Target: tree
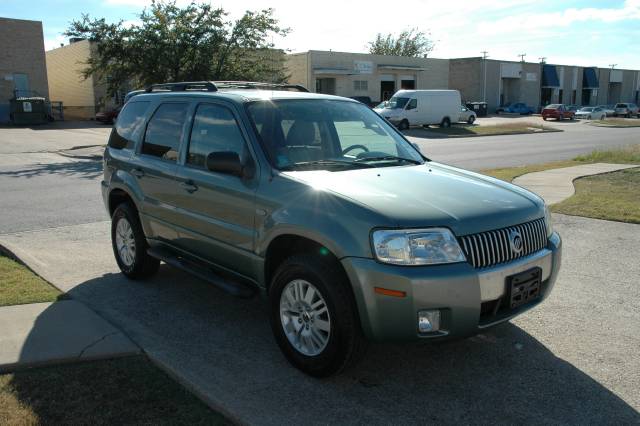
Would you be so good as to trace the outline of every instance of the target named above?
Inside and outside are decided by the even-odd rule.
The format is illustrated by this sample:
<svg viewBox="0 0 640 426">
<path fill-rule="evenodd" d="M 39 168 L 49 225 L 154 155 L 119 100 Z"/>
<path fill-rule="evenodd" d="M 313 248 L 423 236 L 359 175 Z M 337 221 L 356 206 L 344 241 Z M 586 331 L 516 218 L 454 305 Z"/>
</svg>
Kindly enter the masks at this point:
<svg viewBox="0 0 640 426">
<path fill-rule="evenodd" d="M 84 13 L 80 19 L 72 21 L 64 35 L 88 39 L 92 42 L 92 53 L 82 74 L 86 78 L 92 76 L 107 85 L 107 92 L 113 96 L 122 86 L 132 85 L 140 87 L 154 83 L 177 81 L 224 80 L 257 80 L 281 82 L 287 79 L 284 70 L 284 52 L 275 49 L 269 40 L 272 35 L 286 35 L 290 29 L 281 28 L 273 15 L 273 8 L 259 11 L 248 11 L 237 21 L 229 21 L 226 10 L 204 3 L 200 4 L 192 3 L 183 8 L 177 6 L 175 1 L 154 0 L 149 8 L 145 8 L 138 17 L 139 23 L 127 26 L 122 20 L 117 23 L 108 23 L 103 19 L 92 19 Z"/>
<path fill-rule="evenodd" d="M 397 38 L 391 33 L 385 35 L 378 33 L 375 40 L 369 43 L 369 53 L 374 54 L 413 57 L 427 57 L 434 47 L 434 43 L 429 37 L 430 34 L 426 34 L 420 31 L 416 28 L 412 28 L 401 32 Z"/>
</svg>

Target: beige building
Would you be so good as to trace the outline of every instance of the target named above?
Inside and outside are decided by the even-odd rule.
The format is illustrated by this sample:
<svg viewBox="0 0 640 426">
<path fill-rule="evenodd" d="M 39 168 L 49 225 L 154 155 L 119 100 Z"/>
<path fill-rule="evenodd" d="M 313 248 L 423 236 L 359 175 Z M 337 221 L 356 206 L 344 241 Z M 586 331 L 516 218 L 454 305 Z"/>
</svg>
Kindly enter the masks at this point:
<svg viewBox="0 0 640 426">
<path fill-rule="evenodd" d="M 287 72 L 290 76 L 289 83 L 303 85 L 313 92 L 331 94 L 348 97 L 367 97 L 376 102 L 388 99 L 399 89 L 448 89 L 449 60 L 445 59 L 418 58 L 326 51 L 309 51 L 307 52 L 287 55 L 285 65 Z"/>
<path fill-rule="evenodd" d="M 9 103 L 16 93 L 19 96 L 39 96 L 47 98 L 49 94 L 47 79 L 42 23 L 38 21 L 0 18 L 0 122 L 9 122 Z"/>
<path fill-rule="evenodd" d="M 65 119 L 90 119 L 95 117 L 96 112 L 116 106 L 114 99 L 106 96 L 105 85 L 97 82 L 95 78 L 91 76 L 85 79 L 82 72 L 95 47 L 87 40 L 73 40 L 70 44 L 51 50 L 46 52 L 47 68 L 47 73 L 49 84 L 50 97 L 52 101 L 61 101 L 63 104 Z"/>
</svg>

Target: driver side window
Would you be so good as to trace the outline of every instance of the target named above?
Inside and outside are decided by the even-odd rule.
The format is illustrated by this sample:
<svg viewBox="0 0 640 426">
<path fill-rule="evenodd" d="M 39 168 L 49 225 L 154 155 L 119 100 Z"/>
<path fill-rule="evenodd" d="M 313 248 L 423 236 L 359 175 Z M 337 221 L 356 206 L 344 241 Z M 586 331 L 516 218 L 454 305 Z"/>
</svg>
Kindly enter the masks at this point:
<svg viewBox="0 0 640 426">
<path fill-rule="evenodd" d="M 412 110 L 417 108 L 417 99 L 414 98 L 410 100 L 406 108 L 406 110 Z"/>
</svg>

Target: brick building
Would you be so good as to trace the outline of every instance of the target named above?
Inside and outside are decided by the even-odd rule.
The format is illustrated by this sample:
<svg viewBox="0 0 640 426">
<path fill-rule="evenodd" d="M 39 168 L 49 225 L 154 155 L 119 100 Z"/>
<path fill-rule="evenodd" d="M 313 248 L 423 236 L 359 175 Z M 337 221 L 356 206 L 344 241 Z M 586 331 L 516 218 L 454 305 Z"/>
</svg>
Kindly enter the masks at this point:
<svg viewBox="0 0 640 426">
<path fill-rule="evenodd" d="M 0 39 L 3 43 L 0 47 L 0 122 L 9 122 L 9 102 L 15 95 L 22 96 L 41 96 L 47 99 L 49 95 L 45 59 L 43 31 L 41 22 L 35 21 L 4 18 L 0 18 Z"/>
</svg>

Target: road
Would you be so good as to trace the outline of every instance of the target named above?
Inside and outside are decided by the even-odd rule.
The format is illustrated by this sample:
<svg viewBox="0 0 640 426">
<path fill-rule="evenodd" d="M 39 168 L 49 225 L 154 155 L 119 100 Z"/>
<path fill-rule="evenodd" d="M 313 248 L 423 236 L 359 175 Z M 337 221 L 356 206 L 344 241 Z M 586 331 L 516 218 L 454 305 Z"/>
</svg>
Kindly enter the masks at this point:
<svg viewBox="0 0 640 426">
<path fill-rule="evenodd" d="M 0 220 L 0 234 L 5 233 L 91 222 L 108 219 L 103 207 L 99 186 L 102 164 L 91 155 L 100 155 L 111 127 L 88 122 L 69 122 L 28 129 L 0 128 L 0 198 L 2 205 Z M 426 139 L 423 130 L 409 130 L 410 139 L 418 143 L 425 154 L 434 160 L 474 170 L 528 164 L 572 158 L 593 150 L 640 143 L 640 128 L 600 128 L 576 122 L 552 123 L 548 125 L 562 128 L 565 132 L 525 135 L 442 139 Z M 489 118 L 488 123 L 515 120 L 503 118 Z M 529 117 L 521 120 L 537 120 Z M 95 148 L 76 149 L 87 146 Z"/>
</svg>

